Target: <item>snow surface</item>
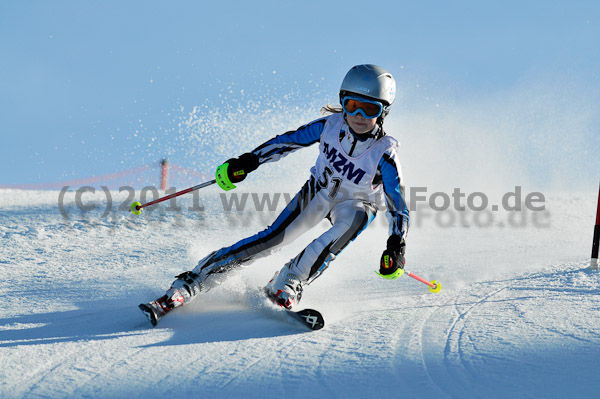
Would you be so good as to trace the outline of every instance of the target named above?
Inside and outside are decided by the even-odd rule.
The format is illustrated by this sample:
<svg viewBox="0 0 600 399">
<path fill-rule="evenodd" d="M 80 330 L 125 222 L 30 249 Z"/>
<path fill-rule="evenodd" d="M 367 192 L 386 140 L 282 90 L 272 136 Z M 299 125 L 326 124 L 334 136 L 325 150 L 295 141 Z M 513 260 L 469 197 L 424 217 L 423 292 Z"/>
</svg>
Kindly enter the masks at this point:
<svg viewBox="0 0 600 399">
<path fill-rule="evenodd" d="M 277 212 L 225 211 L 217 189 L 207 188 L 200 197 L 205 212 L 190 211 L 191 199 L 181 199 L 182 212 L 168 212 L 163 205 L 136 217 L 124 211 L 104 212 L 106 201 L 101 190 L 84 198 L 98 207 L 85 213 L 76 207 L 74 191 L 66 192 L 62 215 L 58 208 L 59 191 L 0 190 L 0 294 L 4 301 L 0 325 L 0 398 L 257 397 L 422 397 L 427 398 L 596 397 L 600 386 L 598 367 L 600 355 L 600 275 L 587 269 L 596 199 L 594 190 L 583 194 L 545 193 L 548 218 L 542 227 L 529 222 L 514 228 L 497 223 L 486 227 L 440 227 L 431 219 L 413 220 L 408 243 L 407 268 L 425 278 L 441 280 L 444 289 L 436 295 L 429 292 L 426 286 L 406 276 L 392 282 L 379 278 L 374 272 L 388 232 L 383 214 L 339 256 L 326 273 L 307 288 L 301 306 L 318 308 L 327 320 L 325 329 L 309 333 L 280 317 L 279 311 L 259 300 L 255 288 L 264 285 L 274 272 L 325 228 L 325 224 L 270 258 L 258 261 L 234 275 L 228 281 L 190 305 L 167 316 L 156 329 L 151 327 L 136 305 L 161 295 L 177 273 L 191 269 L 202 255 L 262 229 Z M 114 203 L 126 203 L 126 195 L 113 192 Z M 262 185 L 250 178 L 243 184 L 250 190 Z"/>
</svg>

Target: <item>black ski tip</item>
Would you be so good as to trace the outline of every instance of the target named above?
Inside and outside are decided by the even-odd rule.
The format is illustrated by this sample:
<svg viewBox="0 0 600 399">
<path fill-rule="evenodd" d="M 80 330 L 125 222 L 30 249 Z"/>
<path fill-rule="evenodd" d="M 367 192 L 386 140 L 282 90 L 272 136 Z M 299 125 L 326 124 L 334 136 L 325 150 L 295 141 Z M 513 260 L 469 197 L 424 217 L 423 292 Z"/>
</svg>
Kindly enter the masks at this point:
<svg viewBox="0 0 600 399">
<path fill-rule="evenodd" d="M 278 298 L 271 294 L 269 290 L 265 286 L 262 290 L 263 294 L 273 303 L 280 306 L 285 312 L 297 321 L 301 323 L 306 327 L 314 331 L 322 329 L 324 327 L 325 323 L 324 319 L 320 312 L 314 309 L 305 309 L 297 311 L 287 308 L 280 302 L 280 298 Z"/>
<path fill-rule="evenodd" d="M 296 315 L 297 318 L 310 329 L 314 331 L 322 329 L 325 325 L 325 321 L 322 315 L 319 311 L 312 309 L 305 309 L 298 311 L 289 311 Z"/>
<path fill-rule="evenodd" d="M 153 308 L 147 304 L 142 303 L 138 305 L 139 309 L 143 312 L 148 319 L 154 328 L 157 325 L 159 317 L 158 316 L 155 312 Z"/>
</svg>

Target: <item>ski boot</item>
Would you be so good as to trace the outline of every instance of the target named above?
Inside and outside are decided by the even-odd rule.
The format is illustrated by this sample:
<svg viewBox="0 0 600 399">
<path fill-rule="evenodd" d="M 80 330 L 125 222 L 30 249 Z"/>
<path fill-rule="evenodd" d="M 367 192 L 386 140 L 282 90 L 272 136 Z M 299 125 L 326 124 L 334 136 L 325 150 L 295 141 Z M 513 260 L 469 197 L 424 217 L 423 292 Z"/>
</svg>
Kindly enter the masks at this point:
<svg viewBox="0 0 600 399">
<path fill-rule="evenodd" d="M 170 311 L 191 301 L 202 291 L 203 285 L 196 273 L 190 272 L 185 272 L 175 277 L 177 278 L 172 284 L 166 294 L 155 300 L 144 304 L 140 304 L 139 307 L 146 316 L 153 326 L 156 326 L 159 320 Z"/>
<path fill-rule="evenodd" d="M 274 276 L 267 285 L 264 290 L 269 299 L 275 303 L 289 310 L 300 301 L 303 289 L 300 279 L 294 274 L 289 272 L 288 268 L 284 267 L 281 271 L 277 271 Z"/>
</svg>

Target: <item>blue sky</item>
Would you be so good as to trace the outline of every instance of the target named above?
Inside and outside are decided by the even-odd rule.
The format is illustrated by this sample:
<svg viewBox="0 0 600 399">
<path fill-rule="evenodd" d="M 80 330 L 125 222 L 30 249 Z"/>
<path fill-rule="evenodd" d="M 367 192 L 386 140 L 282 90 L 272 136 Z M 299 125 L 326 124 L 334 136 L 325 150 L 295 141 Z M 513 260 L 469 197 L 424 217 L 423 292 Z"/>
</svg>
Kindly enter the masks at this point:
<svg viewBox="0 0 600 399">
<path fill-rule="evenodd" d="M 58 181 L 114 172 L 148 162 L 160 149 L 150 153 L 136 145 L 137 132 L 150 133 L 157 138 L 176 129 L 181 110 L 199 106 L 221 107 L 223 98 L 242 103 L 267 96 L 284 98 L 291 92 L 296 102 L 335 97 L 342 76 L 353 64 L 376 63 L 395 73 L 402 92 L 402 84 L 420 84 L 458 98 L 480 98 L 504 91 L 533 76 L 544 76 L 549 83 L 567 75 L 579 80 L 587 96 L 598 87 L 598 66 L 600 62 L 600 3 L 593 1 L 395 1 L 371 3 L 354 1 L 263 1 L 247 2 L 226 0 L 217 2 L 189 1 L 3 1 L 0 5 L 0 162 L 0 184 L 30 184 Z M 232 156 L 251 148 L 223 138 Z M 175 159 L 185 165 L 187 159 Z"/>
</svg>

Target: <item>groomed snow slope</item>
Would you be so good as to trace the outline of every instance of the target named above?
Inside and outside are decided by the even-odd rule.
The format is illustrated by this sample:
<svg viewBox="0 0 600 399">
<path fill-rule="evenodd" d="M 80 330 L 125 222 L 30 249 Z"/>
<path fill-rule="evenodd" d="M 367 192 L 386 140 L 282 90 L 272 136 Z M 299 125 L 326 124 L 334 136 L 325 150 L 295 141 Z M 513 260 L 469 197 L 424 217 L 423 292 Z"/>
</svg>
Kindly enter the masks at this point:
<svg viewBox="0 0 600 399">
<path fill-rule="evenodd" d="M 255 290 L 318 233 L 318 229 L 270 258 L 257 261 L 186 308 L 169 315 L 153 330 L 136 305 L 161 295 L 176 274 L 192 268 L 202 255 L 263 228 L 276 212 L 225 212 L 217 190 L 210 188 L 200 196 L 205 212 L 188 211 L 190 198 L 180 201 L 182 212 L 168 212 L 162 207 L 137 217 L 124 212 L 103 213 L 106 202 L 102 193 L 84 195 L 87 203 L 96 203 L 97 209 L 83 213 L 74 205 L 74 192 L 67 192 L 64 201 L 65 218 L 58 208 L 58 191 L 0 190 L 0 295 L 4 303 L 0 321 L 0 398 L 257 397 L 419 397 L 423 398 L 594 397 L 600 389 L 598 369 L 600 354 L 600 274 L 586 270 L 594 217 L 595 194 L 545 194 L 549 215 L 543 227 L 525 224 L 520 227 L 440 227 L 431 219 L 412 225 L 408 244 L 407 269 L 443 283 L 442 293 L 431 294 L 424 285 L 407 277 L 394 281 L 385 281 L 374 274 L 387 232 L 383 214 L 337 259 L 327 272 L 306 289 L 301 306 L 319 308 L 327 320 L 324 330 L 309 333 L 282 319 L 281 315 L 258 297 Z M 114 192 L 115 203 L 124 203 L 127 197 Z M 252 179 L 244 183 L 252 190 Z"/>
</svg>

